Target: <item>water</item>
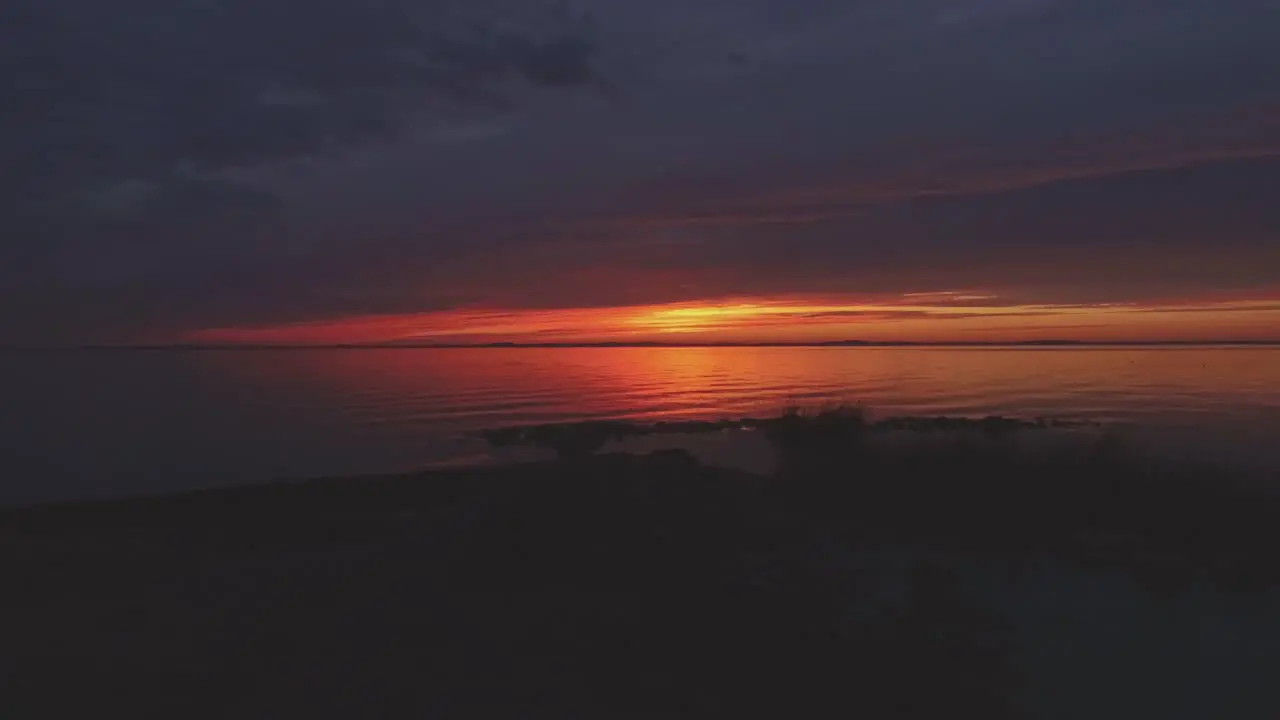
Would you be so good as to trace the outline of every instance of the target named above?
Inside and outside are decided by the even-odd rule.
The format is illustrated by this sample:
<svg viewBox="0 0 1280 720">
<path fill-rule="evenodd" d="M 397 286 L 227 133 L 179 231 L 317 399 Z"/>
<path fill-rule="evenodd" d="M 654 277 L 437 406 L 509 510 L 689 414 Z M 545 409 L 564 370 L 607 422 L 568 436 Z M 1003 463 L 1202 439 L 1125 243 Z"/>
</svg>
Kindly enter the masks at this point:
<svg viewBox="0 0 1280 720">
<path fill-rule="evenodd" d="M 601 418 L 711 418 L 775 413 L 788 406 L 844 402 L 862 403 L 878 414 L 1050 416 L 1138 424 L 1174 451 L 1196 450 L 1213 461 L 1269 464 L 1277 461 L 1274 439 L 1280 436 L 1280 349 L 1264 348 L 627 348 L 390 350 L 103 351 L 0 354 L 0 452 L 6 471 L 0 482 L 0 503 L 171 490 L 285 478 L 400 470 L 443 464 L 488 461 L 486 448 L 461 436 L 467 430 L 499 425 Z"/>
</svg>

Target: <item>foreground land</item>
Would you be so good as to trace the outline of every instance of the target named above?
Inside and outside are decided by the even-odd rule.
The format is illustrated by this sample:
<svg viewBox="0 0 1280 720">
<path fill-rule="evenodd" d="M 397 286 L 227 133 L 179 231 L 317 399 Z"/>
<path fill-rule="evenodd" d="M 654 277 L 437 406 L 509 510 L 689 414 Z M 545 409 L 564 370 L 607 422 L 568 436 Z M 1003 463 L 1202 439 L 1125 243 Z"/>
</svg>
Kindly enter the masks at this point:
<svg viewBox="0 0 1280 720">
<path fill-rule="evenodd" d="M 783 461 L 773 477 L 708 467 L 683 452 L 595 455 L 599 426 L 498 432 L 498 442 L 536 441 L 567 449 L 560 461 L 390 476 L 322 480 L 0 511 L 6 591 L 0 598 L 0 696 L 6 718 L 66 717 L 84 711 L 132 717 L 719 717 L 763 712 L 812 717 L 1198 717 L 1271 718 L 1280 707 L 1267 678 L 1280 653 L 1273 587 L 1280 578 L 1280 501 L 1229 476 L 1149 465 L 1104 441 L 1076 451 L 1049 455 L 1017 452 L 1019 432 L 1052 431 L 1052 423 L 938 424 L 959 434 L 946 442 L 903 446 L 871 443 L 869 425 L 851 413 L 783 417 L 755 425 L 779 446 Z M 645 434 L 655 429 L 613 425 L 607 433 Z"/>
</svg>

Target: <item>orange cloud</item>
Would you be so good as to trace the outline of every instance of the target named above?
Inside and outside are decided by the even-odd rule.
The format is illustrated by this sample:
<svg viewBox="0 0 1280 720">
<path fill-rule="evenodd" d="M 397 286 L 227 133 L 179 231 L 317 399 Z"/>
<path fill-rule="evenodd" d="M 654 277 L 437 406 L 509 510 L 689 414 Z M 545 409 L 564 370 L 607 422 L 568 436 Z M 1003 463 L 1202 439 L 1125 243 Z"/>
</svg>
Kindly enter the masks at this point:
<svg viewBox="0 0 1280 720">
<path fill-rule="evenodd" d="M 208 328 L 183 339 L 201 343 L 311 344 L 653 341 L 682 342 L 817 342 L 850 339 L 873 341 L 983 341 L 1057 339 L 1110 341 L 1133 340 L 1280 340 L 1280 293 L 1145 303 L 1069 304 L 1012 304 L 992 295 L 974 291 L 953 291 L 860 298 L 803 296 L 728 298 L 721 301 L 599 308 L 543 309 L 466 309 L 414 314 L 346 317 L 323 321 L 259 327 Z"/>
</svg>

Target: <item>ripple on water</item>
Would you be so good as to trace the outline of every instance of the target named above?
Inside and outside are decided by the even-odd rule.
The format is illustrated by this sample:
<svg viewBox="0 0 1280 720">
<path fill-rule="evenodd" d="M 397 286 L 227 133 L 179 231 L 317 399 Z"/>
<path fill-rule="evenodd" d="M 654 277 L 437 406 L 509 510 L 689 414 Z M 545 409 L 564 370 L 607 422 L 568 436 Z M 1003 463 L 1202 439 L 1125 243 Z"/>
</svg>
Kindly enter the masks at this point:
<svg viewBox="0 0 1280 720">
<path fill-rule="evenodd" d="M 139 478 L 139 485 L 250 481 L 351 470 L 372 471 L 455 461 L 476 451 L 453 441 L 463 432 L 489 426 L 609 419 L 709 419 L 774 414 L 794 405 L 860 404 L 875 415 L 1050 416 L 1136 424 L 1164 452 L 1190 452 L 1230 462 L 1280 462 L 1280 349 L 1154 349 L 733 348 L 613 349 L 414 351 L 404 350 L 106 354 L 0 354 L 0 394 L 7 410 L 0 420 L 0 456 L 21 458 L 22 476 L 41 478 L 36 489 L 53 497 L 103 479 Z M 174 473 L 198 459 L 198 472 Z"/>
</svg>

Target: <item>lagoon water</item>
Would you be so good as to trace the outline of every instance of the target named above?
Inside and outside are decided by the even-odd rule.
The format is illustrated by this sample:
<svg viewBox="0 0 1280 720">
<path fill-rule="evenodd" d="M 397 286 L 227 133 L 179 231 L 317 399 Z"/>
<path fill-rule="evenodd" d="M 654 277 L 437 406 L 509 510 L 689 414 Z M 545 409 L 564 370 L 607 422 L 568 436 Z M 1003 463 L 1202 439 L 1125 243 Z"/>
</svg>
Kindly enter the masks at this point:
<svg viewBox="0 0 1280 720">
<path fill-rule="evenodd" d="M 382 349 L 180 350 L 15 352 L 0 355 L 0 451 L 6 471 L 0 481 L 0 503 L 134 494 L 289 478 L 394 471 L 444 464 L 494 461 L 484 446 L 464 436 L 470 430 L 501 425 L 609 418 L 643 419 L 735 417 L 775 413 L 787 407 L 845 403 L 863 404 L 875 415 L 1047 416 L 1095 420 L 1134 428 L 1158 452 L 1221 464 L 1280 467 L 1280 347 L 1111 347 L 910 348 L 836 347 Z"/>
</svg>

